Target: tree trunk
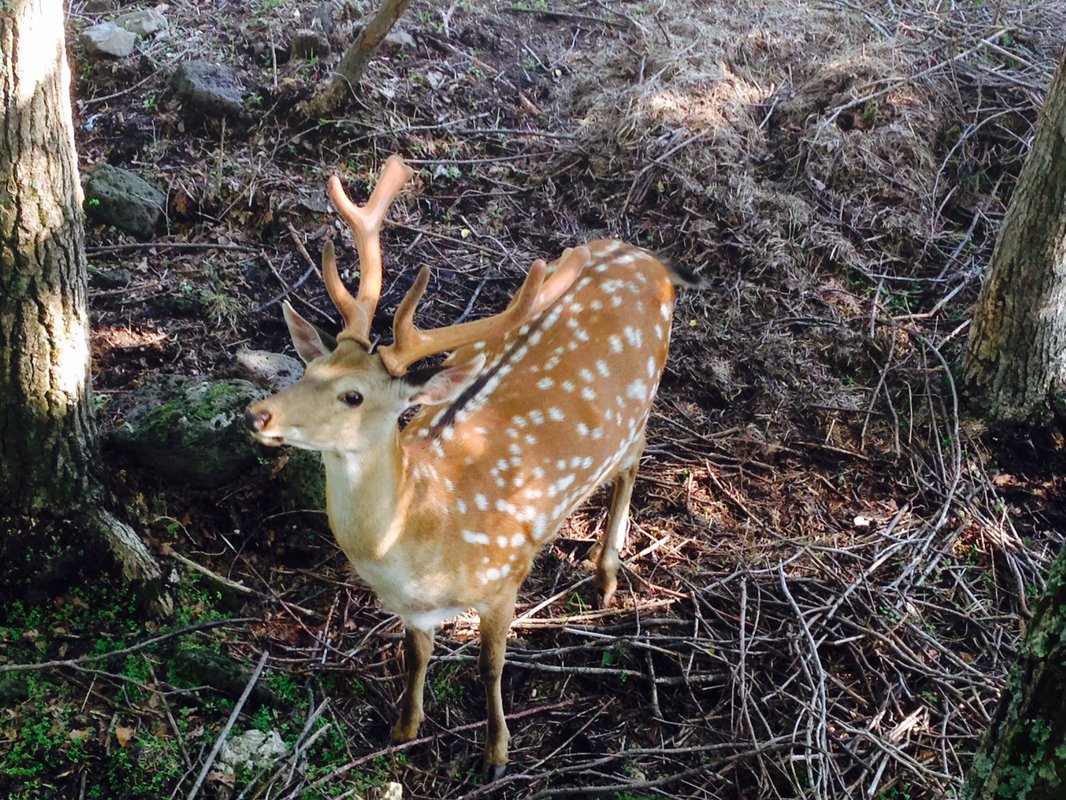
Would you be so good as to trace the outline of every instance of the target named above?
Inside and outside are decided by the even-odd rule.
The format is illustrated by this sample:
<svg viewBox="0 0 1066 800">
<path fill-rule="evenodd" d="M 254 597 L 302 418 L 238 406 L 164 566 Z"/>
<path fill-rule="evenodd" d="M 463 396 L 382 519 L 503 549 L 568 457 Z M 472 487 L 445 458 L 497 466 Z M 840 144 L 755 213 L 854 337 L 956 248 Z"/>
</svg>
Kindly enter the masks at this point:
<svg viewBox="0 0 1066 800">
<path fill-rule="evenodd" d="M 0 440 L 0 503 L 10 512 L 34 513 L 45 510 L 60 516 L 82 506 L 96 489 L 91 477 L 95 436 L 90 403 L 87 292 L 81 193 L 74 147 L 69 78 L 63 34 L 63 8 L 59 0 L 8 0 L 0 9 L 0 107 L 6 112 L 0 127 Z"/>
<path fill-rule="evenodd" d="M 70 75 L 66 57 L 62 0 L 0 0 L 0 199 L 0 514 L 21 518 L 75 519 L 109 548 L 127 579 L 136 583 L 150 609 L 167 614 L 171 607 L 161 571 L 142 541 L 130 529 L 98 506 L 103 495 L 95 468 L 98 462 L 91 400 L 87 280 L 82 203 L 71 115 Z"/>
<path fill-rule="evenodd" d="M 330 82 L 307 102 L 301 111 L 309 116 L 322 116 L 336 111 L 360 81 L 368 63 L 397 20 L 412 0 L 385 0 L 375 16 L 345 53 Z"/>
<path fill-rule="evenodd" d="M 1061 800 L 1066 794 L 1066 552 L 1065 548 L 1053 564 L 1045 593 L 1038 603 L 1016 662 L 1005 686 L 989 729 L 975 758 L 963 794 L 964 800 L 1001 800 L 1006 797 L 1021 800 Z"/>
<path fill-rule="evenodd" d="M 1008 207 L 974 316 L 962 373 L 974 402 L 975 411 L 991 421 L 1032 425 L 1047 423 L 1054 413 L 1062 416 L 1066 408 L 1063 401 L 1066 384 L 1066 51 L 1051 84 L 1036 129 L 1036 135 Z"/>
</svg>

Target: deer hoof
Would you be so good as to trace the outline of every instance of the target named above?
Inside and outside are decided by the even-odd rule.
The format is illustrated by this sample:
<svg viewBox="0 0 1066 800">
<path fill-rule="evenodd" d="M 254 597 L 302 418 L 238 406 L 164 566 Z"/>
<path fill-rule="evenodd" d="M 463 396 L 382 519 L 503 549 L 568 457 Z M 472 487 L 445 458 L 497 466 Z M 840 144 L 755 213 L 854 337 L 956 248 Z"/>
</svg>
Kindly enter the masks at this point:
<svg viewBox="0 0 1066 800">
<path fill-rule="evenodd" d="M 507 764 L 492 764 L 485 761 L 483 772 L 483 779 L 484 783 L 491 783 L 501 779 L 506 774 Z"/>
</svg>

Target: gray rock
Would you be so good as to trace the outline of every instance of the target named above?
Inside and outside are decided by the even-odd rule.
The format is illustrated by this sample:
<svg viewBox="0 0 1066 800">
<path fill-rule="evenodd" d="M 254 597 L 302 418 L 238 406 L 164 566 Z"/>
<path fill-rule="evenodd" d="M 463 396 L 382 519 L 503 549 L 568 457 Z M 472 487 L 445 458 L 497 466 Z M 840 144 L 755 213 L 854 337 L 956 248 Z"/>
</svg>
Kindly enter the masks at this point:
<svg viewBox="0 0 1066 800">
<path fill-rule="evenodd" d="M 90 55 L 100 55 L 119 58 L 127 56 L 134 52 L 137 38 L 135 34 L 111 22 L 104 22 L 91 26 L 83 31 L 79 38 L 86 51 Z"/>
<path fill-rule="evenodd" d="M 180 64 L 171 78 L 170 84 L 177 97 L 202 113 L 214 116 L 240 113 L 247 93 L 234 70 L 224 65 L 191 60 Z"/>
<path fill-rule="evenodd" d="M 290 59 L 309 59 L 313 57 L 321 57 L 329 55 L 332 49 L 328 38 L 322 31 L 314 29 L 300 29 L 294 33 L 290 45 Z"/>
<path fill-rule="evenodd" d="M 104 163 L 93 168 L 84 178 L 85 210 L 91 219 L 110 224 L 141 239 L 146 239 L 151 237 L 162 213 L 166 198 L 162 191 L 145 181 L 133 172 Z"/>
<path fill-rule="evenodd" d="M 152 35 L 166 28 L 168 24 L 165 16 L 155 9 L 146 9 L 126 13 L 121 15 L 114 20 L 115 24 L 141 37 Z"/>
<path fill-rule="evenodd" d="M 173 316 L 186 317 L 198 317 L 208 313 L 208 303 L 203 293 L 194 289 L 188 292 L 168 293 L 157 295 L 154 299 L 157 308 Z"/>
<path fill-rule="evenodd" d="M 110 290 L 122 288 L 127 286 L 132 282 L 133 278 L 132 272 L 128 268 L 119 268 L 100 270 L 95 270 L 91 269 L 89 273 L 89 284 L 92 288 L 104 290 Z"/>
<path fill-rule="evenodd" d="M 293 384 L 301 377 L 304 371 L 303 362 L 288 355 L 259 350 L 246 349 L 242 348 L 236 352 L 236 360 L 247 378 L 272 390 L 277 391 Z"/>
<path fill-rule="evenodd" d="M 407 48 L 411 49 L 416 46 L 416 42 L 411 34 L 401 29 L 394 28 L 384 37 L 383 44 L 401 49 Z"/>
<path fill-rule="evenodd" d="M 268 767 L 286 754 L 288 749 L 277 731 L 264 732 L 254 728 L 243 733 L 229 738 L 223 743 L 219 757 L 220 762 L 234 769 Z"/>
<path fill-rule="evenodd" d="M 312 16 L 311 27 L 320 29 L 327 36 L 331 35 L 335 29 L 335 25 L 333 17 L 334 7 L 332 2 L 323 1 L 318 4 Z"/>
<path fill-rule="evenodd" d="M 264 391 L 243 380 L 214 380 L 180 375 L 158 375 L 149 379 L 129 396 L 123 424 L 112 435 L 114 443 L 145 466 L 180 483 L 201 488 L 217 488 L 238 478 L 257 467 L 262 450 L 248 434 L 243 417 L 247 405 L 265 395 Z"/>
</svg>

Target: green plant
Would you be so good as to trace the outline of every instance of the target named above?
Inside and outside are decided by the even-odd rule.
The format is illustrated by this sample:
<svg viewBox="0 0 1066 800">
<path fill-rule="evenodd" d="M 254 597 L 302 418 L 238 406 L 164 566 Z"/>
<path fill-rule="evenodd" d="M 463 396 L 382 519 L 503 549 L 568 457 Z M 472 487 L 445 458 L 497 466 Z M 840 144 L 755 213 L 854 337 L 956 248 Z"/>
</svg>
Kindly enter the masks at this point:
<svg viewBox="0 0 1066 800">
<path fill-rule="evenodd" d="M 445 663 L 435 670 L 430 683 L 435 697 L 442 701 L 460 701 L 464 695 L 463 686 L 460 680 L 460 665 Z"/>
<path fill-rule="evenodd" d="M 583 596 L 576 592 L 572 592 L 566 603 L 566 609 L 568 614 L 584 614 L 591 610 L 591 607 Z"/>
</svg>

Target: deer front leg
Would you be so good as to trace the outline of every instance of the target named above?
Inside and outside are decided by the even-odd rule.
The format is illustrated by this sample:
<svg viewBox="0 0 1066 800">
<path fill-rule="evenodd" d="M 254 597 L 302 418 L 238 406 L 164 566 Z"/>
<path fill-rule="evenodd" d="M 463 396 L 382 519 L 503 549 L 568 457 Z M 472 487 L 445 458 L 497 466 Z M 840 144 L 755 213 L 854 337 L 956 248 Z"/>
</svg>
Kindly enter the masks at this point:
<svg viewBox="0 0 1066 800">
<path fill-rule="evenodd" d="M 405 627 L 405 653 L 407 678 L 404 696 L 400 704 L 400 712 L 399 717 L 392 730 L 391 737 L 395 742 L 404 742 L 414 739 L 424 718 L 423 705 L 424 683 L 429 660 L 433 647 L 433 633 L 409 627 Z"/>
<path fill-rule="evenodd" d="M 480 639 L 479 670 L 486 697 L 487 726 L 484 750 L 484 760 L 485 776 L 487 780 L 494 780 L 503 776 L 507 766 L 509 734 L 505 719 L 502 694 L 502 676 L 508 631 L 514 615 L 515 591 L 511 591 L 507 597 L 497 602 L 480 614 Z"/>
<path fill-rule="evenodd" d="M 601 607 L 606 608 L 611 605 L 617 586 L 617 574 L 620 564 L 619 554 L 624 546 L 629 526 L 629 508 L 640 458 L 644 445 L 644 436 L 640 437 L 632 452 L 630 465 L 617 474 L 614 481 L 605 529 L 591 556 L 595 564 L 595 582 L 599 595 Z"/>
</svg>

